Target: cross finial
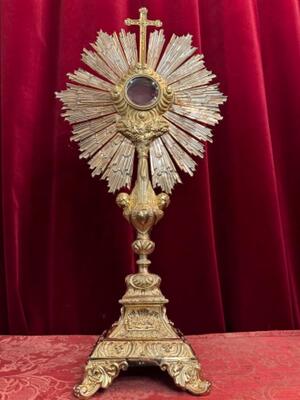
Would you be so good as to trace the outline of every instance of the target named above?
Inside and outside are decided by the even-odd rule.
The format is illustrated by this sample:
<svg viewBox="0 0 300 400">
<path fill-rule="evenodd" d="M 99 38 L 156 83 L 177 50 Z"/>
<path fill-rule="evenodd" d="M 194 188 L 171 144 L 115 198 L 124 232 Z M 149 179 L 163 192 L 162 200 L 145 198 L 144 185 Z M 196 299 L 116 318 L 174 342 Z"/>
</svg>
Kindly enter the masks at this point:
<svg viewBox="0 0 300 400">
<path fill-rule="evenodd" d="M 144 7 L 139 9 L 140 17 L 137 21 L 137 19 L 132 19 L 128 18 L 125 20 L 125 24 L 129 26 L 134 25 L 140 26 L 139 54 L 139 62 L 143 67 L 146 63 L 146 43 L 147 27 L 150 26 L 162 27 L 162 22 L 159 20 L 148 20 L 147 17 L 148 10 Z"/>
</svg>

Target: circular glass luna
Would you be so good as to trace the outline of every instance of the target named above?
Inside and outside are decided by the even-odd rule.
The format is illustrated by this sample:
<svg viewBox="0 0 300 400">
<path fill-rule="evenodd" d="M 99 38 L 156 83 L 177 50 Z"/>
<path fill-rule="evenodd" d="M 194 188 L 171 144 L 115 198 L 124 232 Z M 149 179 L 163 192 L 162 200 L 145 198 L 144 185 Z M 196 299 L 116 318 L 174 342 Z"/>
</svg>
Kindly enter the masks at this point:
<svg viewBox="0 0 300 400">
<path fill-rule="evenodd" d="M 127 98 L 131 104 L 140 108 L 150 107 L 156 103 L 158 99 L 159 93 L 159 86 L 157 82 L 149 77 L 143 76 L 136 76 L 129 80 L 126 86 L 126 94 Z"/>
</svg>

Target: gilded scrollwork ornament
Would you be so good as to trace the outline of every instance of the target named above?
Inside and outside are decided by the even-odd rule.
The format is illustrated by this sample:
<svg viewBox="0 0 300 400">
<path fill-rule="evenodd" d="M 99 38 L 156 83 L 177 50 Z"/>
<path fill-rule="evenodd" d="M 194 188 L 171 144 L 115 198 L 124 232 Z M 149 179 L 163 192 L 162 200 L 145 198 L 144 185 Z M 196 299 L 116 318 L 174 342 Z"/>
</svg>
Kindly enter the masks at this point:
<svg viewBox="0 0 300 400">
<path fill-rule="evenodd" d="M 198 362 L 194 360 L 183 361 L 181 360 L 177 360 L 175 361 L 164 361 L 161 365 L 161 370 L 166 370 L 173 379 L 176 385 L 196 395 L 204 394 L 208 392 L 210 388 L 210 382 L 200 379 L 200 367 Z"/>
<path fill-rule="evenodd" d="M 125 370 L 129 367 L 125 360 L 120 360 L 116 361 L 112 360 L 107 361 L 95 360 L 96 361 L 90 360 L 87 365 L 85 369 L 85 376 L 83 381 L 81 384 L 74 387 L 74 393 L 76 397 L 84 399 L 90 397 L 97 392 L 99 388 L 107 388 L 118 375 L 121 370 Z"/>
</svg>

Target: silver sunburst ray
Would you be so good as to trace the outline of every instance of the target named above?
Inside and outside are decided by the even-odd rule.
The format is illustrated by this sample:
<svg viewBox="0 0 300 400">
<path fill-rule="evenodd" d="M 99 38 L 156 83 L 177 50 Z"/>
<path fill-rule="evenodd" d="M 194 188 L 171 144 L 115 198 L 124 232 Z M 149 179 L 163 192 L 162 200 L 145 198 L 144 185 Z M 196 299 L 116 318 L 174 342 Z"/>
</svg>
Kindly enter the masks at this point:
<svg viewBox="0 0 300 400">
<path fill-rule="evenodd" d="M 195 49 L 191 44 L 191 35 L 180 37 L 173 35 L 158 65 L 156 71 L 165 78 L 168 84 L 174 90 L 174 102 L 164 116 L 169 121 L 169 132 L 162 137 L 164 145 L 176 163 L 179 169 L 191 175 L 195 169 L 196 163 L 188 154 L 203 157 L 204 149 L 203 142 L 212 141 L 212 134 L 209 125 L 213 126 L 222 118 L 219 111 L 219 106 L 225 102 L 226 98 L 219 90 L 216 84 L 208 85 L 215 76 L 206 69 L 203 60 L 203 55 L 193 55 Z M 157 155 L 158 138 L 150 145 L 151 168 L 152 176 L 156 176 L 156 170 L 161 168 L 162 161 Z M 153 184 L 160 187 L 169 194 L 174 185 L 179 179 L 172 170 L 174 180 L 168 184 L 162 180 L 153 179 Z M 155 40 L 160 35 L 156 32 L 150 34 L 149 44 Z M 151 49 L 149 45 L 148 58 Z"/>
<path fill-rule="evenodd" d="M 127 33 L 123 29 L 118 36 L 115 32 L 112 36 L 100 30 L 96 42 L 92 44 L 93 51 L 84 49 L 82 55 L 82 61 L 95 72 L 97 76 L 80 68 L 72 74 L 68 74 L 70 80 L 76 84 L 68 84 L 66 90 L 55 94 L 63 103 L 64 113 L 62 114 L 71 124 L 75 124 L 73 128 L 73 136 L 71 140 L 78 142 L 81 153 L 80 158 L 89 159 L 89 166 L 93 170 L 92 176 L 100 175 L 101 178 L 108 181 L 109 191 L 114 192 L 124 186 L 130 188 L 133 166 L 135 147 L 128 139 L 117 133 L 116 124 L 118 116 L 111 97 L 111 91 L 122 76 L 128 72 L 129 68 L 137 63 L 137 50 L 135 34 Z"/>
</svg>

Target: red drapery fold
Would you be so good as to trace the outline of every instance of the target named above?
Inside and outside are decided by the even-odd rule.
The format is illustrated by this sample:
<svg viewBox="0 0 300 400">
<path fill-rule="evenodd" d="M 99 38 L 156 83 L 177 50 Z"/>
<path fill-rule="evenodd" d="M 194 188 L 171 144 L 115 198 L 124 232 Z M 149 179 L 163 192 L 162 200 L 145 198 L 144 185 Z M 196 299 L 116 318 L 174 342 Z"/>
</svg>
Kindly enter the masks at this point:
<svg viewBox="0 0 300 400">
<path fill-rule="evenodd" d="M 170 300 L 167 313 L 185 333 L 271 329 L 300 328 L 300 255 L 298 241 L 300 234 L 300 170 L 299 166 L 300 132 L 299 106 L 300 102 L 300 11 L 298 0 L 172 0 L 119 1 L 79 0 L 3 0 L 1 4 L 1 121 L 2 261 L 0 271 L 0 328 L 2 333 L 40 334 L 45 333 L 97 333 L 108 327 L 118 317 L 119 307 L 117 300 L 123 295 L 125 275 L 135 269 L 130 246 L 133 234 L 103 182 L 92 179 L 85 161 L 79 161 L 77 148 L 69 142 L 71 128 L 60 117 L 60 106 L 54 97 L 54 92 L 65 88 L 66 73 L 79 67 L 82 48 L 93 42 L 99 29 L 109 32 L 121 30 L 125 17 L 136 17 L 140 6 L 148 6 L 150 19 L 162 19 L 167 38 L 174 32 L 179 35 L 190 33 L 205 56 L 207 67 L 215 72 L 229 101 L 221 108 L 224 119 L 215 130 L 214 145 L 209 145 L 206 159 L 200 162 L 194 178 L 184 177 L 184 184 L 176 187 L 166 214 L 153 233 L 156 249 L 152 257 L 152 271 L 162 275 L 164 293 Z"/>
</svg>

